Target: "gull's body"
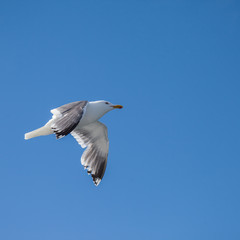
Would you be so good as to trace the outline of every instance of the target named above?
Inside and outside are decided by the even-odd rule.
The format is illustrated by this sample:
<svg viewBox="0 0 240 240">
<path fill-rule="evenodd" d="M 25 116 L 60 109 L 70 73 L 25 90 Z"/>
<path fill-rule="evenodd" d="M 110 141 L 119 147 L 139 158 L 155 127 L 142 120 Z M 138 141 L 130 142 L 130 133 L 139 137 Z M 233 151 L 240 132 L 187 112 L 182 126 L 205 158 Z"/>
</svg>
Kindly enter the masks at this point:
<svg viewBox="0 0 240 240">
<path fill-rule="evenodd" d="M 108 143 L 107 127 L 103 124 L 98 121 L 103 115 L 112 110 L 116 108 L 122 108 L 122 105 L 114 105 L 106 101 L 96 101 L 92 102 L 84 101 L 80 101 L 67 104 L 55 109 L 51 110 L 51 112 L 53 115 L 51 119 L 42 127 L 38 129 L 31 132 L 25 134 L 25 139 L 29 139 L 34 137 L 46 135 L 55 134 L 58 139 L 67 135 L 70 133 L 78 142 L 83 148 L 87 147 L 82 156 L 81 161 L 82 164 L 88 171 L 92 175 L 95 185 L 99 184 L 104 174 L 106 168 L 109 142 Z"/>
</svg>

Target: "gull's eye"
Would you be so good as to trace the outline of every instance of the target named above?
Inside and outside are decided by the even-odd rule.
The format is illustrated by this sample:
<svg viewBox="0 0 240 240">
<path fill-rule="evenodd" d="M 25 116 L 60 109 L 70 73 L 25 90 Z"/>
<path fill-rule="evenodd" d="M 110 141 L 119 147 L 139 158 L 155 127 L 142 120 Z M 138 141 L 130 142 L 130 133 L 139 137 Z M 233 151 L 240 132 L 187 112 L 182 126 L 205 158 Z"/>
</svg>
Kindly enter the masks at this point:
<svg viewBox="0 0 240 240">
<path fill-rule="evenodd" d="M 105 104 L 109 104 L 109 102 L 105 102 Z"/>
</svg>

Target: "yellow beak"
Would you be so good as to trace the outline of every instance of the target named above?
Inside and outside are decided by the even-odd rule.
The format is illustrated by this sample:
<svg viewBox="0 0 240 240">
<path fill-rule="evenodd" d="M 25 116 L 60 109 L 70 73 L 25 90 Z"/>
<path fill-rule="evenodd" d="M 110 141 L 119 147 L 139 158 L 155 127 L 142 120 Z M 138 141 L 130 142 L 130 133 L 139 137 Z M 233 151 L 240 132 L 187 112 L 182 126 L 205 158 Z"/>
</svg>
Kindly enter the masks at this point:
<svg viewBox="0 0 240 240">
<path fill-rule="evenodd" d="M 113 108 L 122 109 L 124 107 L 121 105 L 113 105 Z"/>
</svg>

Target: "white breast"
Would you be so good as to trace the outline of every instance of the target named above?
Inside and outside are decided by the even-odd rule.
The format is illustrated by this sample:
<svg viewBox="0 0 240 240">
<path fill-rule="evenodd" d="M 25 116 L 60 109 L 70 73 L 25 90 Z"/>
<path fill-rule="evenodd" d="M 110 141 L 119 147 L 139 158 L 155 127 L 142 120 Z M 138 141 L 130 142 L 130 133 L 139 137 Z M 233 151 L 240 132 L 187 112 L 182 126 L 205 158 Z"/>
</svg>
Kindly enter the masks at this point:
<svg viewBox="0 0 240 240">
<path fill-rule="evenodd" d="M 99 108 L 99 105 L 94 102 L 89 102 L 85 107 L 83 116 L 78 125 L 79 127 L 95 122 L 105 114 L 105 111 L 103 109 Z"/>
</svg>

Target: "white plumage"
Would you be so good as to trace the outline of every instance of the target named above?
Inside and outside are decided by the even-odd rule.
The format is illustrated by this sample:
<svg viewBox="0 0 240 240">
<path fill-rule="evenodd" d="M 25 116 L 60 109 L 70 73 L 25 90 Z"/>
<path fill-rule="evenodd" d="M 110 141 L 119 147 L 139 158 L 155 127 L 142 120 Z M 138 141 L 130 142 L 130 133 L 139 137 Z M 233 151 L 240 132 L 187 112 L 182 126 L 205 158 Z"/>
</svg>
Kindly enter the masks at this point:
<svg viewBox="0 0 240 240">
<path fill-rule="evenodd" d="M 104 175 L 106 167 L 108 154 L 109 144 L 107 130 L 106 126 L 98 121 L 98 119 L 108 112 L 116 108 L 122 108 L 122 105 L 114 105 L 106 101 L 96 101 L 92 102 L 84 101 L 79 101 L 64 105 L 50 111 L 53 115 L 51 119 L 42 127 L 31 132 L 25 134 L 25 139 L 35 138 L 34 137 L 52 134 L 56 135 L 57 139 L 65 136 L 71 133 L 71 134 L 83 148 L 87 147 L 81 158 L 81 162 L 84 167 L 87 168 L 88 173 L 92 175 L 93 180 L 96 186 L 99 184 Z"/>
</svg>

